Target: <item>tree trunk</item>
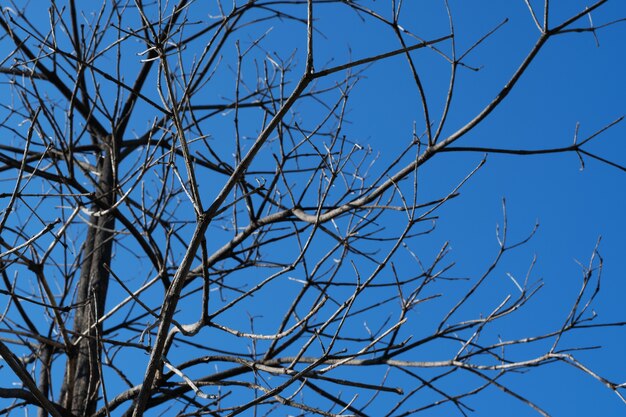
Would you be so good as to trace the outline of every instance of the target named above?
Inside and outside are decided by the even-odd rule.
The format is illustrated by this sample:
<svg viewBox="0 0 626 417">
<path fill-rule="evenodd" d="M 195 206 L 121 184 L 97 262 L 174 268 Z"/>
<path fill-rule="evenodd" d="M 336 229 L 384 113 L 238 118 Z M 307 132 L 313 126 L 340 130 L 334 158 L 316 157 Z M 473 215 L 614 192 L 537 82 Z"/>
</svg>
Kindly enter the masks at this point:
<svg viewBox="0 0 626 417">
<path fill-rule="evenodd" d="M 104 266 L 110 264 L 115 223 L 114 216 L 109 213 L 100 215 L 104 207 L 111 207 L 114 201 L 114 172 L 111 151 L 107 151 L 98 164 L 99 176 L 97 195 L 99 203 L 93 207 L 94 213 L 90 217 L 90 223 L 83 249 L 83 258 L 77 292 L 77 307 L 74 320 L 75 341 L 78 341 L 69 359 L 64 380 L 62 395 L 65 407 L 77 416 L 87 416 L 93 414 L 96 409 L 101 378 L 99 366 L 101 353 L 101 347 L 98 339 L 102 325 L 93 326 L 103 315 L 108 287 L 109 275 Z"/>
</svg>

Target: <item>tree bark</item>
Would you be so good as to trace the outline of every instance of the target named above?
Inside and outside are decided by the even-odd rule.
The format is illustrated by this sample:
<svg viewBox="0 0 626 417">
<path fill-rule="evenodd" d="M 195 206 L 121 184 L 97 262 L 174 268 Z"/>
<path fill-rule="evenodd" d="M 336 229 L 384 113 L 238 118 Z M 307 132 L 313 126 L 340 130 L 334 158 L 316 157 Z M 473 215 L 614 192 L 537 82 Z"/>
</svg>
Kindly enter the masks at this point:
<svg viewBox="0 0 626 417">
<path fill-rule="evenodd" d="M 101 354 L 101 346 L 98 339 L 102 325 L 93 325 L 103 316 L 109 279 L 109 274 L 104 265 L 108 265 L 111 259 L 115 222 L 114 216 L 110 213 L 102 214 L 104 208 L 113 206 L 115 185 L 112 152 L 108 149 L 98 163 L 99 180 L 96 195 L 98 203 L 93 207 L 94 212 L 90 217 L 90 223 L 83 249 L 83 258 L 76 297 L 77 305 L 74 318 L 75 344 L 68 363 L 64 380 L 63 399 L 65 407 L 77 416 L 87 416 L 93 414 L 96 409 L 101 378 L 99 366 Z"/>
</svg>

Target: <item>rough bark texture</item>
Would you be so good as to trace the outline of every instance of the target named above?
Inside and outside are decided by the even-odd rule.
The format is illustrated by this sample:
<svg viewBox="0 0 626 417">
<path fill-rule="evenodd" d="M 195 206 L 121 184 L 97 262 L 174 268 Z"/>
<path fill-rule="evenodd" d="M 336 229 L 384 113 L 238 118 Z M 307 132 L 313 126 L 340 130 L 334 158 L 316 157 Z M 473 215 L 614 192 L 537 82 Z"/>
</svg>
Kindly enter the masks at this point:
<svg viewBox="0 0 626 417">
<path fill-rule="evenodd" d="M 78 341 L 68 363 L 64 383 L 64 406 L 77 416 L 93 415 L 96 409 L 101 376 L 99 367 L 101 352 L 101 347 L 98 339 L 102 325 L 93 326 L 103 314 L 108 286 L 109 274 L 104 266 L 110 264 L 115 223 L 114 216 L 110 213 L 102 214 L 102 208 L 112 206 L 114 198 L 114 174 L 111 153 L 107 151 L 105 157 L 99 161 L 99 179 L 97 195 L 99 203 L 93 207 L 94 213 L 90 217 L 90 224 L 83 250 L 83 259 L 76 297 L 77 305 L 74 320 L 75 341 Z"/>
</svg>

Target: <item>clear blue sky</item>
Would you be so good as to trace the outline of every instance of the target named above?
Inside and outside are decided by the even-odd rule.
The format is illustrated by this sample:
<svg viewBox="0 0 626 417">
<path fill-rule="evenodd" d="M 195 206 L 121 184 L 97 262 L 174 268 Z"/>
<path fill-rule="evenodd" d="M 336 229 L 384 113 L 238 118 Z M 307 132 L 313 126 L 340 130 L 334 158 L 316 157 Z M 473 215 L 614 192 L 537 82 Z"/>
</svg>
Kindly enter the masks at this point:
<svg viewBox="0 0 626 417">
<path fill-rule="evenodd" d="M 460 197 L 441 209 L 437 231 L 419 246 L 424 257 L 433 256 L 444 241 L 450 240 L 457 275 L 475 277 L 489 264 L 497 248 L 495 229 L 502 221 L 502 199 L 506 197 L 510 239 L 523 239 L 538 220 L 540 226 L 532 241 L 504 261 L 496 274 L 493 292 L 482 298 L 488 306 L 504 294 L 515 294 L 515 286 L 506 275 L 507 271 L 522 281 L 534 255 L 538 258 L 530 279 L 545 283 L 532 303 L 497 329 L 502 338 L 535 334 L 562 323 L 579 289 L 582 275 L 578 262 L 587 265 L 596 241 L 601 237 L 600 252 L 605 261 L 600 295 L 595 304 L 599 322 L 622 321 L 626 318 L 626 217 L 626 173 L 585 157 L 584 171 L 575 154 L 516 156 L 489 154 L 485 167 L 464 187 Z M 457 145 L 523 149 L 553 148 L 570 145 L 578 122 L 580 137 L 585 137 L 626 113 L 626 24 L 620 24 L 597 32 L 599 47 L 591 34 L 570 34 L 552 39 L 501 106 Z M 450 134 L 468 121 L 492 99 L 534 44 L 538 34 L 524 2 L 451 1 L 458 48 L 461 52 L 508 17 L 508 22 L 464 61 L 469 65 L 482 68 L 477 72 L 462 69 L 446 131 Z M 383 161 L 405 144 L 414 120 L 422 120 L 416 90 L 403 56 L 372 65 L 352 95 L 348 131 L 380 152 Z M 617 416 L 626 413 L 626 405 L 612 392 L 579 371 L 556 364 L 505 380 L 554 416 Z M 322 56 L 334 56 L 334 63 L 342 62 L 341 53 L 358 58 L 398 47 L 393 35 L 369 21 L 362 23 L 356 15 L 331 15 L 331 7 L 319 7 L 319 26 L 326 37 L 316 37 Z M 603 346 L 603 350 L 580 354 L 585 364 L 615 381 L 624 381 L 626 370 L 626 332 L 623 327 L 588 332 L 565 342 L 563 346 Z M 436 196 L 456 185 L 484 155 L 463 153 L 439 156 L 420 172 L 422 196 Z M 441 2 L 408 2 L 404 2 L 403 26 L 426 39 L 446 34 L 447 16 Z M 449 75 L 445 62 L 433 53 L 417 55 L 427 95 L 435 115 L 440 115 Z M 480 416 L 537 415 L 532 409 L 492 388 L 486 394 L 467 401 Z M 622 123 L 603 135 L 589 148 L 617 163 L 626 164 L 626 124 Z M 613 2 L 592 17 L 595 24 L 626 16 L 626 3 Z M 589 3 L 576 1 L 552 3 L 552 22 L 557 22 Z M 451 405 L 427 411 L 424 415 L 447 416 L 456 412 Z M 389 15 L 389 2 L 375 2 L 376 9 Z"/>
<path fill-rule="evenodd" d="M 442 209 L 437 231 L 431 236 L 432 250 L 445 240 L 450 240 L 458 274 L 469 277 L 485 268 L 496 248 L 495 225 L 501 222 L 501 198 L 506 198 L 511 237 L 520 239 L 531 230 L 536 220 L 541 224 L 536 235 L 525 247 L 504 262 L 495 278 L 503 282 L 493 295 L 516 292 L 505 271 L 522 280 L 534 254 L 538 259 L 531 278 L 543 280 L 544 286 L 532 304 L 498 330 L 503 338 L 523 333 L 532 334 L 562 321 L 579 288 L 582 273 L 577 260 L 586 266 L 597 239 L 601 236 L 600 252 L 605 260 L 601 292 L 595 304 L 599 322 L 623 321 L 626 316 L 626 191 L 626 173 L 586 158 L 583 171 L 575 154 L 528 156 L 490 155 L 485 166 L 462 191 L 462 196 Z M 491 117 L 463 139 L 459 145 L 528 149 L 557 147 L 571 145 L 576 124 L 580 123 L 579 136 L 583 138 L 626 113 L 626 25 L 622 24 L 598 32 L 599 48 L 591 34 L 572 34 L 553 39 L 540 54 L 515 89 Z M 461 126 L 489 101 L 521 61 L 538 35 L 524 2 L 451 1 L 460 51 L 506 18 L 510 21 L 466 59 L 467 64 L 482 68 L 479 72 L 461 71 L 448 133 Z M 412 121 L 419 118 L 415 89 L 403 59 L 391 59 L 369 69 L 354 98 L 351 129 L 363 131 L 364 139 L 385 154 L 393 142 L 408 135 Z M 617 416 L 626 414 L 626 406 L 610 390 L 578 371 L 561 365 L 553 365 L 515 377 L 514 386 L 554 416 Z M 585 364 L 617 382 L 626 378 L 626 331 L 623 327 L 590 332 L 570 342 L 570 346 L 603 346 L 602 350 L 581 354 Z M 455 183 L 476 165 L 482 154 L 457 154 L 441 156 L 422 172 L 422 192 L 435 194 Z M 439 2 L 405 2 L 405 26 L 425 37 L 442 35 L 446 17 Z M 344 30 L 338 24 L 328 38 L 335 45 L 350 44 L 355 56 L 383 49 L 388 43 L 356 21 L 354 30 Z M 537 415 L 534 411 L 492 389 L 487 394 L 470 401 L 480 416 Z M 626 125 L 622 123 L 603 135 L 591 148 L 603 157 L 622 164 L 626 163 Z M 440 104 L 449 74 L 428 60 L 423 69 L 427 93 L 435 109 Z M 626 16 L 626 3 L 614 2 L 601 12 L 593 14 L 595 24 Z M 554 22 L 587 4 L 586 2 L 552 2 Z M 434 416 L 455 415 L 451 406 L 425 413 Z"/>
</svg>

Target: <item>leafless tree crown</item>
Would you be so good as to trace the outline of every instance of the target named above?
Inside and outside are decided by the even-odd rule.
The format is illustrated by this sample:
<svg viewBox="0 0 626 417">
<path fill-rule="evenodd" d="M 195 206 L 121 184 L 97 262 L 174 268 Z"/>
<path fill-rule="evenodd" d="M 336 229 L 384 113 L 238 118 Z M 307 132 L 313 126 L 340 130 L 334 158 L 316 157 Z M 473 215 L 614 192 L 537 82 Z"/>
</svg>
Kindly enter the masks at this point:
<svg viewBox="0 0 626 417">
<path fill-rule="evenodd" d="M 526 278 L 510 276 L 517 290 L 497 300 L 482 301 L 479 295 L 507 254 L 527 242 L 507 239 L 506 209 L 497 235 L 498 249 L 481 274 L 465 277 L 453 268 L 448 245 L 426 248 L 420 244 L 435 228 L 438 215 L 486 160 L 431 199 L 422 196 L 420 170 L 443 154 L 576 154 L 582 163 L 595 159 L 624 172 L 621 164 L 589 148 L 622 120 L 608 120 L 594 132 L 557 148 L 494 148 L 461 141 L 501 105 L 548 43 L 563 36 L 572 43 L 610 26 L 621 28 L 622 17 L 596 23 L 591 17 L 611 3 L 601 0 L 559 18 L 549 14 L 557 5 L 526 1 L 526 19 L 536 39 L 499 91 L 465 122 L 451 116 L 460 82 L 479 70 L 469 59 L 488 42 L 496 42 L 504 20 L 474 39 L 461 39 L 455 28 L 455 9 L 444 0 L 437 4 L 446 25 L 427 31 L 412 26 L 402 1 L 301 0 L 127 1 L 77 2 L 4 2 L 1 14 L 0 260 L 2 312 L 0 316 L 0 414 L 36 409 L 41 417 L 176 415 L 183 416 L 286 415 L 405 416 L 442 405 L 462 415 L 471 412 L 470 399 L 493 387 L 546 416 L 548 411 L 508 385 L 506 375 L 557 362 L 580 369 L 624 399 L 624 386 L 596 374 L 560 343 L 573 330 L 596 327 L 592 304 L 598 292 L 602 261 L 597 249 L 583 270 L 582 287 L 561 325 L 543 333 L 499 340 L 491 330 L 510 315 L 523 313 L 526 302 L 541 288 L 530 268 Z M 349 111 L 369 104 L 350 99 L 371 68 L 392 61 L 403 65 L 389 77 L 405 75 L 412 81 L 419 118 L 403 137 L 384 138 L 392 147 L 353 136 Z M 359 30 L 388 38 L 396 48 L 351 54 L 344 45 L 331 48 L 323 28 L 340 24 L 343 18 L 360 22 Z M 430 95 L 423 58 L 447 71 L 448 86 L 439 98 Z"/>
</svg>

